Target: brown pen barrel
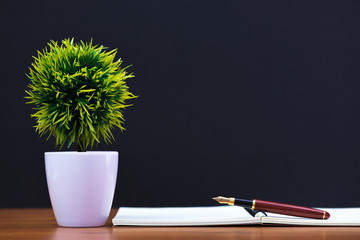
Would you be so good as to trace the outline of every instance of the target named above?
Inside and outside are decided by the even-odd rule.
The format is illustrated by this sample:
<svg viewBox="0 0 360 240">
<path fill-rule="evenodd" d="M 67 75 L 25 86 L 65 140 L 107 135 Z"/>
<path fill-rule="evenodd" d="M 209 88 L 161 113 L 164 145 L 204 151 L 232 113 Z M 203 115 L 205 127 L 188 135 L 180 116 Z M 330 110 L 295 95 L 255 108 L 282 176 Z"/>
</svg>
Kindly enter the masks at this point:
<svg viewBox="0 0 360 240">
<path fill-rule="evenodd" d="M 278 203 L 274 202 L 254 199 L 253 202 L 252 209 L 262 211 L 275 213 L 295 216 L 308 218 L 323 219 L 327 219 L 331 216 L 328 212 L 312 208 L 305 207 L 287 204 Z"/>
</svg>

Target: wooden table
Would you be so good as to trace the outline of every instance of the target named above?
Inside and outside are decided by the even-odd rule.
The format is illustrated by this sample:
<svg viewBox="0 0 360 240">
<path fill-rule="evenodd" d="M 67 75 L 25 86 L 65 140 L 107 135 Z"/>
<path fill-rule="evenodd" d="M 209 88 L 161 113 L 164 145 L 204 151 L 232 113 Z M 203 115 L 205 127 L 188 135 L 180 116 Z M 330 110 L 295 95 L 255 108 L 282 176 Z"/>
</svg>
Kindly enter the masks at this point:
<svg viewBox="0 0 360 240">
<path fill-rule="evenodd" d="M 0 240 L 25 239 L 34 239 L 38 240 L 45 239 L 59 240 L 84 239 L 88 240 L 97 239 L 102 239 L 106 240 L 115 239 L 152 239 L 156 240 L 167 239 L 204 239 L 208 240 L 217 239 L 225 240 L 230 239 L 249 239 L 253 240 L 288 239 L 293 240 L 304 239 L 308 240 L 313 239 L 319 239 L 323 240 L 332 239 L 338 239 L 345 240 L 349 239 L 360 240 L 360 227 L 296 227 L 242 226 L 216 227 L 134 227 L 112 226 L 110 219 L 115 215 L 116 209 L 112 210 L 107 226 L 94 228 L 68 228 L 58 227 L 51 209 L 0 209 Z"/>
</svg>

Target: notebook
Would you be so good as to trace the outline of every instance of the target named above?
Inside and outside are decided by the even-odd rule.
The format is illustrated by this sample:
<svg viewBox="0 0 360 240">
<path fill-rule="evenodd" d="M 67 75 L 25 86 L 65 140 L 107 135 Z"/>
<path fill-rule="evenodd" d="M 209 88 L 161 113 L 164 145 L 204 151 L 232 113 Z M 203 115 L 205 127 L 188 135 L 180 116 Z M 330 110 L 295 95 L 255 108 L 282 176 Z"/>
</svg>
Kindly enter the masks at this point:
<svg viewBox="0 0 360 240">
<path fill-rule="evenodd" d="M 265 214 L 259 211 L 254 217 L 242 207 L 236 206 L 211 206 L 209 207 L 167 207 L 157 208 L 135 207 L 120 207 L 116 215 L 112 220 L 113 225 L 142 226 L 208 226 L 231 225 L 266 225 L 270 224 L 285 225 L 318 226 L 360 226 L 360 208 L 320 208 L 330 213 L 331 217 L 326 220 L 322 220 L 289 216 L 269 213 Z"/>
</svg>

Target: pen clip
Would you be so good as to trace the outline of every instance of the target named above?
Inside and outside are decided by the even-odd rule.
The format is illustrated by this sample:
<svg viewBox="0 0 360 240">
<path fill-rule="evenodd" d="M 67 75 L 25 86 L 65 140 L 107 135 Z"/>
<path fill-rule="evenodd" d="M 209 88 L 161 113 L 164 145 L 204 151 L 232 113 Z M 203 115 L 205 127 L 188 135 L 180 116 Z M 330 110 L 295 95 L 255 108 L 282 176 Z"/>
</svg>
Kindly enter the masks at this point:
<svg viewBox="0 0 360 240">
<path fill-rule="evenodd" d="M 244 207 L 244 208 L 248 213 L 254 217 L 258 217 L 267 216 L 267 215 L 266 213 L 261 211 L 253 210 L 250 208 Z"/>
</svg>

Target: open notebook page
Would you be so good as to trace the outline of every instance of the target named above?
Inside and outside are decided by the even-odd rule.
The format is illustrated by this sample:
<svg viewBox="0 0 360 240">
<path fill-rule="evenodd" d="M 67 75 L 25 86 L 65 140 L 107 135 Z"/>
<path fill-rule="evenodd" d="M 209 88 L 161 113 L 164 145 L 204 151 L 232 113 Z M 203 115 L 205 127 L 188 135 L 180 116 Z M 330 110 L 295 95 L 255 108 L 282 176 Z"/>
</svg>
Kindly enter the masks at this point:
<svg viewBox="0 0 360 240">
<path fill-rule="evenodd" d="M 326 211 L 330 213 L 330 218 L 326 220 L 311 219 L 307 218 L 294 217 L 277 214 L 268 213 L 268 217 L 262 217 L 262 224 L 277 224 L 298 225 L 321 226 L 360 226 L 360 208 L 319 208 L 322 210 Z"/>
<path fill-rule="evenodd" d="M 261 222 L 260 217 L 252 217 L 244 208 L 235 206 L 212 206 L 210 207 L 173 207 L 155 208 L 133 207 L 121 207 L 116 215 L 113 219 L 113 224 L 116 225 L 161 226 L 199 226 L 222 225 L 245 224 L 260 224 Z"/>
</svg>

